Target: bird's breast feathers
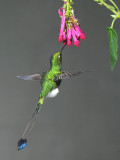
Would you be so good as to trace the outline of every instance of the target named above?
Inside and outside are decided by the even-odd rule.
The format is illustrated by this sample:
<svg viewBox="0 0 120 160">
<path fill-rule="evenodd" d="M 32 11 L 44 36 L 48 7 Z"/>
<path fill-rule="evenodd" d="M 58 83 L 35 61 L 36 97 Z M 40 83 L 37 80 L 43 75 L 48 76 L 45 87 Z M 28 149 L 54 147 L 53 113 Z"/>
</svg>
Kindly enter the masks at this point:
<svg viewBox="0 0 120 160">
<path fill-rule="evenodd" d="M 47 96 L 48 98 L 52 98 L 56 96 L 57 96 L 58 92 L 59 94 L 59 89 L 57 88 L 55 89 L 54 89 L 50 92 L 49 92 Z"/>
</svg>

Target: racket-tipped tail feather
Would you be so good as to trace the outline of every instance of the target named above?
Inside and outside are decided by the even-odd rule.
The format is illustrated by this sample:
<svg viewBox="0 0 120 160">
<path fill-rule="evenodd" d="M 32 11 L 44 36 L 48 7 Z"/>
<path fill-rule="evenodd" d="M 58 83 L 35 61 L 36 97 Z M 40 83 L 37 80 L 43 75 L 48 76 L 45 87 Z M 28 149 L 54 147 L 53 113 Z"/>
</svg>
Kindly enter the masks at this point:
<svg viewBox="0 0 120 160">
<path fill-rule="evenodd" d="M 22 139 L 22 138 L 18 141 L 18 145 L 16 146 L 18 146 L 18 150 L 22 150 L 26 147 L 27 143 L 27 139 Z"/>
</svg>

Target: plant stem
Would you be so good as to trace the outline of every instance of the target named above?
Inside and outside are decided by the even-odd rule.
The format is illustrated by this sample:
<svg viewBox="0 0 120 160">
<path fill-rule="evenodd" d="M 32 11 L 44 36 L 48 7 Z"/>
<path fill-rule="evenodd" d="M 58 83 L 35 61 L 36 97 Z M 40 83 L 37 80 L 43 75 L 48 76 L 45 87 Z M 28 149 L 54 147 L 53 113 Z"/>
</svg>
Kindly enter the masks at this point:
<svg viewBox="0 0 120 160">
<path fill-rule="evenodd" d="M 114 23 L 116 20 L 117 19 L 120 17 L 117 17 L 113 19 L 111 26 L 112 29 L 114 24 Z"/>
<path fill-rule="evenodd" d="M 115 2 L 112 1 L 114 0 L 109 0 L 115 7 L 118 11 L 119 13 L 119 8 L 118 7 L 115 3 Z"/>
<path fill-rule="evenodd" d="M 65 3 L 66 7 L 66 16 L 68 16 L 68 17 L 72 15 L 71 8 L 72 8 L 70 2 L 71 4 L 71 0 L 67 0 L 66 5 Z"/>
<path fill-rule="evenodd" d="M 111 7 L 106 3 L 102 0 L 102 4 L 107 8 L 113 12 L 113 13 L 117 15 L 117 12 L 115 10 L 111 9 Z"/>
</svg>

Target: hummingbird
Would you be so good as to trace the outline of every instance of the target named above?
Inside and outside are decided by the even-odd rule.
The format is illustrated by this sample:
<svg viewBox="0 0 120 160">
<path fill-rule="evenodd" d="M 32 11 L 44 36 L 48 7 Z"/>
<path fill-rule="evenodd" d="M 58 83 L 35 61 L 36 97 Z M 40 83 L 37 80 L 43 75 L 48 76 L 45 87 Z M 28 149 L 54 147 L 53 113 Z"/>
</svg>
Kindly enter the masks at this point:
<svg viewBox="0 0 120 160">
<path fill-rule="evenodd" d="M 87 71 L 81 71 L 75 72 L 71 71 L 67 72 L 66 71 L 62 71 L 62 52 L 65 46 L 64 44 L 60 52 L 57 52 L 52 55 L 50 59 L 50 69 L 47 71 L 40 74 L 27 75 L 23 76 L 15 76 L 18 78 L 24 80 L 39 80 L 41 85 L 41 90 L 37 105 L 36 104 L 35 110 L 29 122 L 28 123 L 26 128 L 23 134 L 21 139 L 18 142 L 18 150 L 22 150 L 26 147 L 27 143 L 27 139 L 26 137 L 31 131 L 35 122 L 36 117 L 37 115 L 40 111 L 43 104 L 45 98 L 47 97 L 52 98 L 56 96 L 59 92 L 59 87 L 61 83 L 62 80 L 69 78 L 71 78 Z"/>
</svg>

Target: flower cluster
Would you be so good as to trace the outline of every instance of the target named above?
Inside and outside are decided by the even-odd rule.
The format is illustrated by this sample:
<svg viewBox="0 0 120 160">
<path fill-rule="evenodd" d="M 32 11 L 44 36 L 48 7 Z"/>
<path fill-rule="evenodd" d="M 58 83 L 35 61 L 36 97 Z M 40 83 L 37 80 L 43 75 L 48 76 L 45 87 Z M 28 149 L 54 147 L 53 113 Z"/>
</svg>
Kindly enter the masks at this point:
<svg viewBox="0 0 120 160">
<path fill-rule="evenodd" d="M 85 38 L 85 33 L 82 33 L 84 32 L 80 29 L 78 21 L 75 17 L 73 8 L 71 6 L 68 2 L 64 2 L 63 8 L 60 8 L 58 11 L 59 14 L 61 18 L 61 24 L 60 33 L 58 37 L 58 41 L 61 42 L 63 42 L 64 46 L 66 43 L 69 47 L 72 43 L 72 40 L 74 40 L 74 44 L 75 46 L 79 46 L 80 40 L 84 40 Z"/>
</svg>

